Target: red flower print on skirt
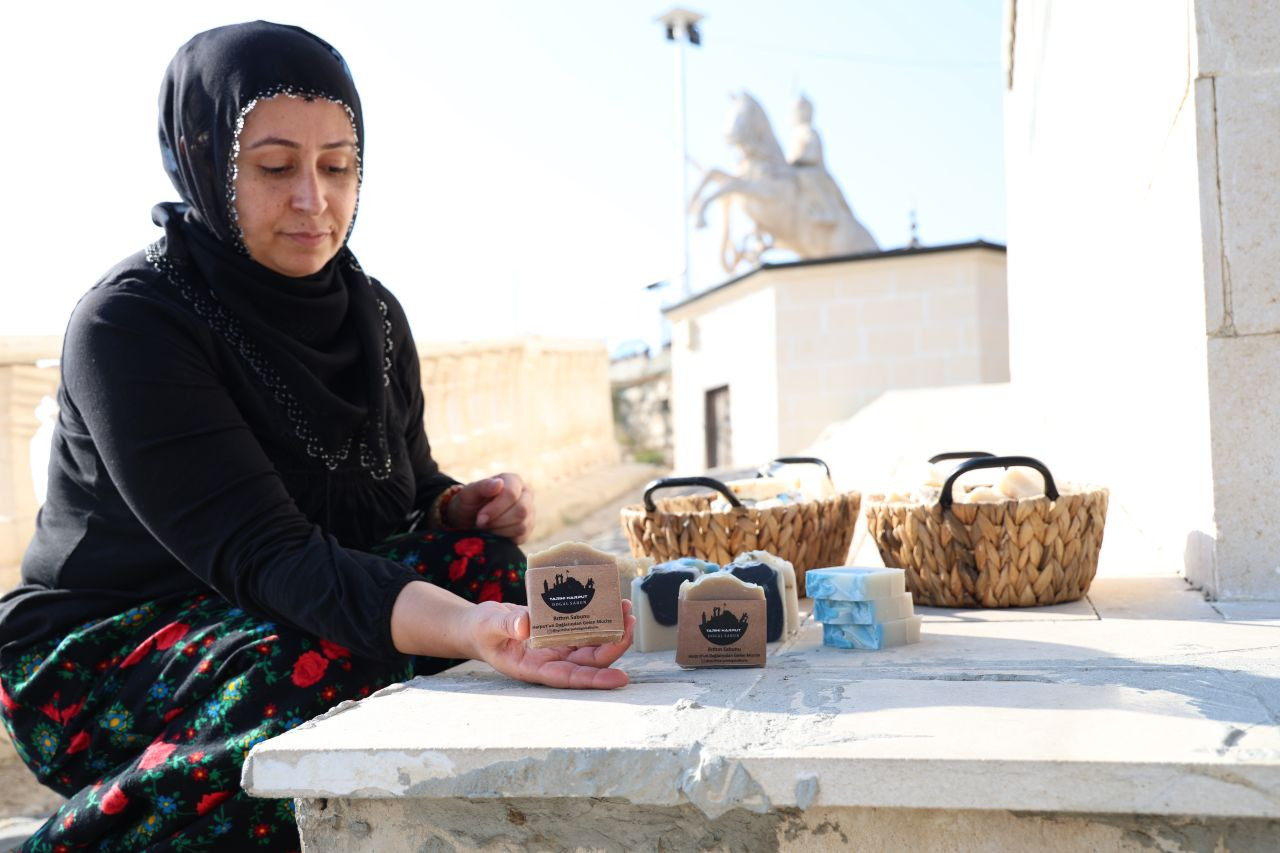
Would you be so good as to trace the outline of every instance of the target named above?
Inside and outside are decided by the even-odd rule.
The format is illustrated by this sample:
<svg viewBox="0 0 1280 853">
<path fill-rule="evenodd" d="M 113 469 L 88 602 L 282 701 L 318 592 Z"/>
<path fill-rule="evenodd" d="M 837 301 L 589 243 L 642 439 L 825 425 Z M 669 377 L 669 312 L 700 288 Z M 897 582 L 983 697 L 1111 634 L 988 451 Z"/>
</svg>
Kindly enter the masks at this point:
<svg viewBox="0 0 1280 853">
<path fill-rule="evenodd" d="M 90 737 L 86 732 L 82 731 L 73 736 L 68 746 L 66 751 L 68 755 L 77 753 L 82 751 L 90 744 Z"/>
<path fill-rule="evenodd" d="M 472 558 L 480 556 L 484 551 L 485 547 L 484 540 L 477 537 L 468 537 L 457 541 L 454 545 L 455 552 L 463 557 Z"/>
<path fill-rule="evenodd" d="M 328 666 L 328 659 L 316 651 L 307 651 L 302 654 L 294 664 L 291 679 L 296 686 L 303 687 L 308 687 L 318 682 L 324 674 Z"/>
<path fill-rule="evenodd" d="M 448 576 L 450 581 L 455 582 L 465 576 L 467 570 L 468 558 L 464 556 L 450 562 L 448 570 Z"/>
<path fill-rule="evenodd" d="M 321 639 L 320 642 L 321 649 L 325 656 L 330 659 L 335 659 L 346 658 L 351 656 L 350 650 L 343 646 Z"/>
<path fill-rule="evenodd" d="M 55 722 L 65 725 L 81 710 L 84 704 L 84 698 L 62 709 L 58 709 L 54 703 L 59 699 L 59 694 L 55 692 L 52 700 L 39 708 L 44 714 Z"/>
<path fill-rule="evenodd" d="M 157 649 L 164 650 L 170 648 L 178 642 L 189 631 L 189 625 L 181 622 L 175 622 L 167 625 L 157 631 L 153 636 L 155 643 Z"/>
<path fill-rule="evenodd" d="M 139 769 L 146 770 L 162 765 L 176 749 L 174 744 L 159 741 L 151 743 L 144 752 L 138 764 Z"/>
<path fill-rule="evenodd" d="M 2 683 L 0 685 L 0 705 L 2 705 L 5 711 L 12 713 L 16 709 L 20 706 L 9 696 Z"/>
<path fill-rule="evenodd" d="M 120 668 L 127 668 L 133 666 L 154 649 L 166 650 L 178 642 L 189 631 L 189 625 L 179 622 L 175 622 L 166 625 L 147 638 L 134 649 L 120 664 Z"/>
<path fill-rule="evenodd" d="M 478 599 L 480 602 L 489 601 L 502 601 L 502 587 L 496 582 L 490 581 L 483 584 L 479 592 Z"/>
<path fill-rule="evenodd" d="M 118 785 L 113 785 L 102 798 L 100 805 L 100 810 L 105 814 L 111 815 L 116 814 L 124 810 L 129 801 L 127 796 L 122 792 Z"/>
<path fill-rule="evenodd" d="M 196 807 L 198 815 L 202 816 L 232 795 L 230 791 L 220 791 L 204 795 L 198 802 Z"/>
</svg>

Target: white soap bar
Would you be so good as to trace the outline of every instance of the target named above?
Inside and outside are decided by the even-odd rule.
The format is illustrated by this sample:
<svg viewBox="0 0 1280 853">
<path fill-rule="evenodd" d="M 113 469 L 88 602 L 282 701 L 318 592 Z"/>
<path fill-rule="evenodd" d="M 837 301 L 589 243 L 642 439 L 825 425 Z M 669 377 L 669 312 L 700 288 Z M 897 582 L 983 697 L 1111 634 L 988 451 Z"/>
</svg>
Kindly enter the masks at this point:
<svg viewBox="0 0 1280 853">
<path fill-rule="evenodd" d="M 620 587 L 623 598 L 630 598 L 632 580 L 639 577 L 643 577 L 646 573 L 655 563 L 654 558 L 646 556 L 635 557 L 624 555 L 616 557 L 620 578 Z"/>
<path fill-rule="evenodd" d="M 844 624 L 867 625 L 903 619 L 914 615 L 912 595 L 908 592 L 900 595 L 864 601 L 844 601 L 821 598 L 814 599 L 813 615 L 816 621 L 826 624 Z"/>
<path fill-rule="evenodd" d="M 823 625 L 823 643 L 828 646 L 845 649 L 864 649 L 875 650 L 919 642 L 922 616 L 912 616 L 904 619 L 870 625 L 842 624 L 833 624 L 827 623 Z"/>
<path fill-rule="evenodd" d="M 762 587 L 743 581 L 729 573 L 721 571 L 704 575 L 692 581 L 684 581 L 679 587 L 679 598 L 693 600 L 724 600 L 765 599 L 765 592 Z"/>
<path fill-rule="evenodd" d="M 823 598 L 844 601 L 861 601 L 884 598 L 905 593 L 905 573 L 902 569 L 890 568 L 832 567 L 807 570 L 806 575 L 806 591 L 811 598 Z"/>
<path fill-rule="evenodd" d="M 628 585 L 636 621 L 634 642 L 637 650 L 644 652 L 676 649 L 678 634 L 677 618 L 679 592 L 683 581 L 692 581 L 708 572 L 716 571 L 720 568 L 717 564 L 690 557 L 683 557 L 650 566 L 644 577 L 634 577 Z"/>
<path fill-rule="evenodd" d="M 780 579 L 779 590 L 783 609 L 784 622 L 783 635 L 789 635 L 798 630 L 800 621 L 797 581 L 795 570 L 791 562 L 769 552 L 761 550 L 740 553 L 726 569 L 730 569 L 735 565 L 748 565 L 756 563 L 762 563 L 771 567 Z"/>
<path fill-rule="evenodd" d="M 680 590 L 684 583 L 696 580 L 703 573 L 696 567 L 681 566 L 674 561 L 654 566 L 644 578 L 633 578 L 630 587 L 631 599 L 636 620 L 634 638 L 635 648 L 641 652 L 672 650 L 676 648 L 678 636 L 678 602 Z"/>
<path fill-rule="evenodd" d="M 958 490 L 955 499 L 955 503 L 984 503 L 1001 502 L 1009 499 L 1006 495 L 989 486 L 982 485 L 974 488 L 966 493 Z"/>
<path fill-rule="evenodd" d="M 995 489 L 1009 498 L 1018 499 L 1044 496 L 1045 492 L 1043 475 L 1036 469 L 1026 466 L 1013 466 L 1006 470 Z"/>
</svg>

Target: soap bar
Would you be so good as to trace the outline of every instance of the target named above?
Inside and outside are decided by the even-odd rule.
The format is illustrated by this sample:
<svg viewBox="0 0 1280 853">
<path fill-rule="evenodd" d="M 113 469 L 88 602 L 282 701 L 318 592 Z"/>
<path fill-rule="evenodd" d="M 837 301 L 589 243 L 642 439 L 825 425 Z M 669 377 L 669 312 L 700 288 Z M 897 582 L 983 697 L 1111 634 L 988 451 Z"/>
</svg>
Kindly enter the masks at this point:
<svg viewBox="0 0 1280 853">
<path fill-rule="evenodd" d="M 912 596 L 910 592 L 888 597 L 863 601 L 844 601 L 822 598 L 814 600 L 813 616 L 816 621 L 828 624 L 865 625 L 902 619 L 914 615 Z"/>
<path fill-rule="evenodd" d="M 693 581 L 702 575 L 701 561 L 685 558 L 689 563 L 684 560 L 669 561 L 653 566 L 645 577 L 631 580 L 631 598 L 636 619 L 635 632 L 635 648 L 641 652 L 672 650 L 677 646 L 677 634 L 679 591 L 684 581 Z"/>
<path fill-rule="evenodd" d="M 919 641 L 922 616 L 913 616 L 902 619 L 870 625 L 824 623 L 823 628 L 823 643 L 828 646 L 845 649 L 860 649 L 873 650 L 915 643 Z"/>
<path fill-rule="evenodd" d="M 1045 496 L 1044 476 L 1037 469 L 1026 466 L 1011 466 L 1005 472 L 995 487 L 998 492 L 1010 498 L 1017 499 Z"/>
<path fill-rule="evenodd" d="M 620 576 L 617 560 L 611 555 L 582 542 L 563 543 L 529 557 L 526 575 L 526 588 L 529 604 L 531 633 L 528 643 L 530 648 L 597 645 L 619 642 L 625 633 L 621 601 Z"/>
<path fill-rule="evenodd" d="M 811 598 L 822 598 L 846 601 L 862 601 L 900 595 L 905 592 L 905 574 L 902 569 L 888 568 L 833 567 L 808 570 L 806 574 L 806 591 Z"/>
<path fill-rule="evenodd" d="M 735 570 L 739 567 L 748 567 L 761 564 L 770 567 L 774 572 L 780 614 L 782 618 L 781 631 L 775 631 L 773 622 L 774 614 L 773 604 L 769 599 L 769 586 L 766 585 L 767 610 L 769 614 L 770 622 L 768 640 L 772 642 L 798 630 L 800 619 L 796 574 L 793 565 L 788 561 L 767 551 L 756 550 L 739 554 L 732 563 L 725 568 L 744 580 L 753 581 L 755 579 Z"/>
<path fill-rule="evenodd" d="M 617 558 L 613 555 L 595 548 L 583 541 L 561 543 L 543 551 L 530 555 L 527 560 L 527 568 L 537 568 L 551 566 L 560 566 L 597 565 L 602 564 L 617 565 Z"/>
<path fill-rule="evenodd" d="M 646 556 L 636 557 L 625 555 L 615 557 L 619 569 L 621 590 L 623 598 L 630 598 L 631 583 L 633 579 L 643 577 L 655 562 L 654 558 Z"/>
<path fill-rule="evenodd" d="M 693 581 L 684 581 L 680 588 L 678 636 L 676 655 L 676 664 L 687 668 L 710 667 L 747 667 L 764 666 L 766 646 L 765 590 L 761 587 L 741 581 L 730 573 L 724 571 L 704 575 Z"/>
<path fill-rule="evenodd" d="M 980 485 L 955 497 L 955 503 L 987 503 L 1002 502 L 1008 499 L 1006 495 L 990 486 Z"/>
</svg>

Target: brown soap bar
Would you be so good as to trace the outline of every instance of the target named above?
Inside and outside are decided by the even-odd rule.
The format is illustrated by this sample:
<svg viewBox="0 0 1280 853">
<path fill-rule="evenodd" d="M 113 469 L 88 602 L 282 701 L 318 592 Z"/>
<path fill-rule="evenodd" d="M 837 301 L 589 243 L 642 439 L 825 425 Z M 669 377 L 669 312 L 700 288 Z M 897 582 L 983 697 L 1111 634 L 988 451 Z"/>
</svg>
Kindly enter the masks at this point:
<svg viewBox="0 0 1280 853">
<path fill-rule="evenodd" d="M 767 620 L 764 588 L 743 581 L 726 572 L 706 574 L 693 582 L 685 581 L 680 588 L 676 663 L 685 668 L 714 667 L 760 667 L 765 665 Z"/>
<path fill-rule="evenodd" d="M 619 642 L 625 634 L 620 592 L 619 569 L 615 558 L 584 543 L 564 543 L 529 557 L 526 584 L 530 612 L 531 634 L 528 643 L 531 648 L 596 645 Z"/>
</svg>

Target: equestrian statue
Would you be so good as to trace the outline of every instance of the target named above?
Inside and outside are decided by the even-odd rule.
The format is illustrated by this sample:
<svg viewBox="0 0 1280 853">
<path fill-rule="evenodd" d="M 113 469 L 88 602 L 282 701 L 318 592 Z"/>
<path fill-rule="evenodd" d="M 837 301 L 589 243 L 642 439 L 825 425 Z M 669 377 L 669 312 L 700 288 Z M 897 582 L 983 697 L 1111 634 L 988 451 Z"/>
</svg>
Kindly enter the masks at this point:
<svg viewBox="0 0 1280 853">
<path fill-rule="evenodd" d="M 706 210 L 715 200 L 723 201 L 723 232 L 720 250 L 722 266 L 730 273 L 744 262 L 757 267 L 762 253 L 774 247 L 793 251 L 803 259 L 878 252 L 878 245 L 865 227 L 858 221 L 824 163 L 821 141 L 812 125 L 812 104 L 802 95 L 793 109 L 793 126 L 785 156 L 763 109 L 751 95 L 745 92 L 734 96 L 725 140 L 740 153 L 740 164 L 734 173 L 712 168 L 706 174 L 691 199 L 688 212 L 696 215 L 696 227 L 706 227 Z M 754 229 L 735 245 L 730 237 L 730 208 L 735 204 L 754 223 Z"/>
</svg>

